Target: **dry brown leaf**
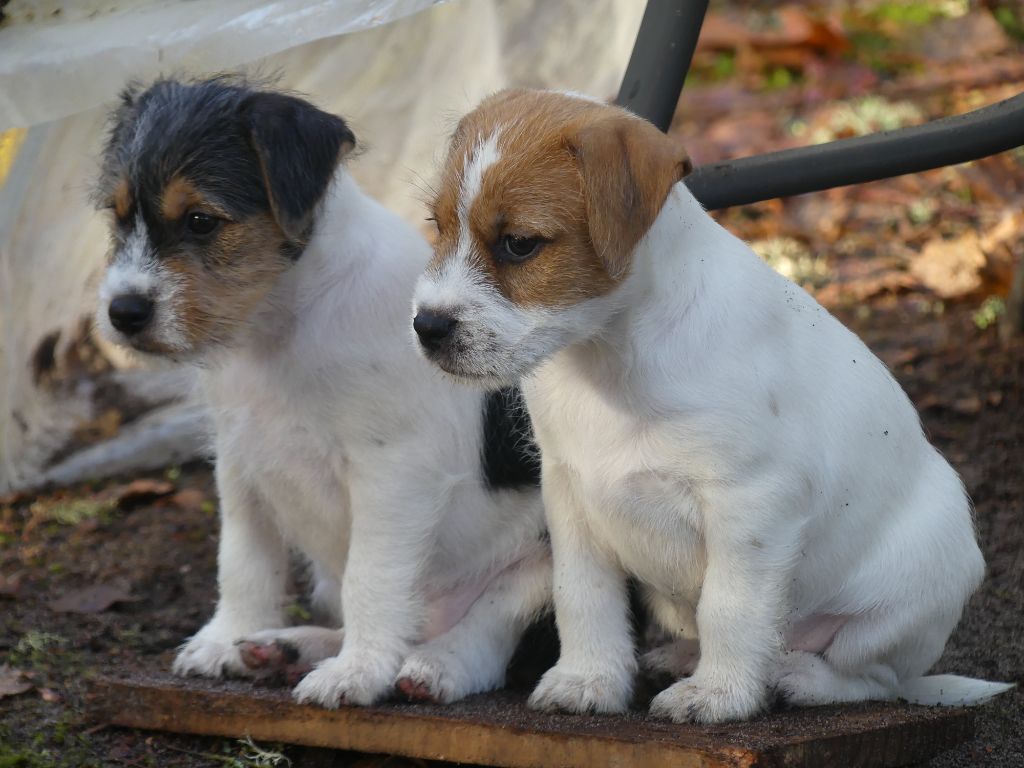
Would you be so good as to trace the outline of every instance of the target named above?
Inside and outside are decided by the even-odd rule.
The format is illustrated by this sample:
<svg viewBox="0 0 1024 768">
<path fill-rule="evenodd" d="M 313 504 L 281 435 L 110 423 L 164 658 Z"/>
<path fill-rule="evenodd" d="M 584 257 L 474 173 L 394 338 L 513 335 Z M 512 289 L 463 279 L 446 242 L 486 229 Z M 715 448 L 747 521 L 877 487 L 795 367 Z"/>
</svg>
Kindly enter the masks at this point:
<svg viewBox="0 0 1024 768">
<path fill-rule="evenodd" d="M 40 688 L 39 691 L 40 698 L 47 703 L 58 703 L 62 701 L 62 697 L 55 691 L 49 688 Z"/>
<path fill-rule="evenodd" d="M 981 272 L 987 261 L 976 231 L 969 231 L 958 237 L 950 240 L 938 239 L 930 241 L 910 263 L 910 273 L 929 289 L 942 298 L 957 298 L 969 295 L 979 290 L 982 285 Z"/>
<path fill-rule="evenodd" d="M 983 404 L 980 397 L 973 395 L 968 397 L 958 399 L 953 402 L 951 406 L 952 410 L 957 413 L 963 415 L 975 415 L 981 412 Z"/>
<path fill-rule="evenodd" d="M 162 480 L 147 478 L 142 478 L 133 481 L 124 486 L 120 486 L 112 490 L 110 494 L 121 508 L 128 508 L 140 505 L 174 492 L 175 488 L 173 483 Z"/>
<path fill-rule="evenodd" d="M 193 512 L 200 511 L 207 500 L 206 495 L 198 489 L 194 488 L 186 488 L 177 492 L 168 499 L 170 503 L 184 510 Z"/>
<path fill-rule="evenodd" d="M 107 610 L 117 603 L 130 602 L 134 600 L 130 593 L 120 586 L 109 584 L 97 584 L 69 592 L 48 604 L 52 611 L 66 613 L 91 614 L 99 613 Z"/>
<path fill-rule="evenodd" d="M 797 4 L 791 4 L 780 7 L 768 14 L 747 14 L 736 16 L 709 13 L 703 23 L 697 49 L 726 50 L 749 47 L 763 49 L 796 48 L 800 47 L 834 53 L 840 53 L 848 49 L 850 44 L 839 24 L 832 20 L 823 20 L 808 14 L 805 8 Z"/>
<path fill-rule="evenodd" d="M 33 684 L 27 679 L 22 671 L 4 664 L 0 666 L 0 699 L 10 696 L 18 695 L 24 693 L 33 688 Z"/>
<path fill-rule="evenodd" d="M 1022 217 L 1017 211 L 1006 210 L 1002 214 L 998 222 L 985 233 L 980 240 L 980 248 L 987 253 L 1012 240 L 1020 234 Z"/>
</svg>

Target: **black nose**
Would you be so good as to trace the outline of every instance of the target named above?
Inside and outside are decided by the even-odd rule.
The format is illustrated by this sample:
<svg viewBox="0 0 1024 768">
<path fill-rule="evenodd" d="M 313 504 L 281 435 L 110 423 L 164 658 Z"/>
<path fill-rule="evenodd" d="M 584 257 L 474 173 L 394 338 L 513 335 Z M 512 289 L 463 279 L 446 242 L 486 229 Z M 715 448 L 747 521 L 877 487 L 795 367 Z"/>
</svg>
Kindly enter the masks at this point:
<svg viewBox="0 0 1024 768">
<path fill-rule="evenodd" d="M 112 325 L 119 331 L 127 335 L 131 335 L 137 333 L 145 328 L 152 316 L 154 307 L 153 302 L 147 297 L 136 294 L 126 294 L 114 298 L 110 303 L 108 313 Z"/>
<path fill-rule="evenodd" d="M 413 327 L 419 338 L 422 345 L 428 350 L 435 351 L 442 345 L 446 338 L 450 336 L 458 321 L 454 318 L 448 315 L 426 311 L 419 311 L 413 321 Z"/>
</svg>

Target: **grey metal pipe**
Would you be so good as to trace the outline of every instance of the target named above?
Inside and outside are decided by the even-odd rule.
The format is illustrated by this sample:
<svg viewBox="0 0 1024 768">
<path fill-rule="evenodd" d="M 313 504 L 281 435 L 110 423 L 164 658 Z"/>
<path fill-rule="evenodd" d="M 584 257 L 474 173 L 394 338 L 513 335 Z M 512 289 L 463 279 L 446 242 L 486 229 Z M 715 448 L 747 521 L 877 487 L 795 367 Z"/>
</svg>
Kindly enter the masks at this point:
<svg viewBox="0 0 1024 768">
<path fill-rule="evenodd" d="M 921 125 L 820 144 L 699 166 L 686 181 L 691 190 L 707 209 L 716 209 L 894 177 L 978 159 L 1024 145 L 1024 93 L 1004 101 L 965 114 L 943 118 Z"/>
<path fill-rule="evenodd" d="M 709 0 L 648 0 L 632 53 L 615 103 L 647 119 L 664 131 L 668 130 L 690 65 Z"/>
<path fill-rule="evenodd" d="M 705 208 L 716 209 L 898 176 L 974 160 L 1024 145 L 1024 93 L 1002 102 L 961 115 L 939 119 L 924 125 L 699 166 L 686 182 Z M 708 4 L 707 0 L 649 0 L 616 102 L 654 123 L 665 132 L 669 128 L 688 71 Z"/>
</svg>

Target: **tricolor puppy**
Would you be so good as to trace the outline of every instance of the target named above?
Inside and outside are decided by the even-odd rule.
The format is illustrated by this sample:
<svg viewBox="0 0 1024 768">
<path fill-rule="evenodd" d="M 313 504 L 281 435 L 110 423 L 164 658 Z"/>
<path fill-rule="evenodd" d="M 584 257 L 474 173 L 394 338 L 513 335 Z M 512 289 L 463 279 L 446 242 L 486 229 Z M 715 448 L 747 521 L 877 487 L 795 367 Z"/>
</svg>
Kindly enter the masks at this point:
<svg viewBox="0 0 1024 768">
<path fill-rule="evenodd" d="M 767 267 L 749 248 L 712 221 L 680 180 L 690 167 L 683 149 L 648 123 L 617 108 L 572 95 L 519 90 L 498 93 L 462 120 L 455 132 L 434 213 L 440 231 L 435 257 L 416 288 L 416 326 L 425 355 L 454 377 L 495 388 L 521 380 L 542 455 L 543 490 L 555 561 L 554 597 L 563 653 L 530 698 L 534 708 L 614 712 L 630 701 L 636 662 L 627 619 L 626 575 L 637 577 L 661 626 L 678 640 L 652 657 L 688 676 L 655 697 L 651 712 L 678 721 L 717 722 L 751 717 L 765 707 L 774 688 L 789 702 L 802 705 L 900 697 L 928 703 L 974 703 L 1007 687 L 954 676 L 922 677 L 939 655 L 984 571 L 967 499 L 958 476 L 925 438 L 913 406 L 881 362 L 808 294 Z M 685 656 L 699 638 L 699 662 Z"/>
<path fill-rule="evenodd" d="M 219 601 L 211 621 L 184 645 L 173 667 L 178 674 L 259 675 L 288 662 L 300 667 L 324 659 L 294 690 L 298 699 L 328 705 L 374 703 L 398 685 L 408 696 L 446 701 L 498 686 L 523 629 L 549 598 L 550 564 L 529 424 L 516 389 L 489 395 L 451 382 L 415 353 L 407 320 L 415 281 L 428 262 L 431 249 L 415 231 L 360 191 L 340 162 L 356 143 L 346 123 L 298 98 L 258 88 L 237 79 L 221 78 L 197 82 L 159 81 L 147 90 L 126 90 L 105 149 L 99 196 L 109 212 L 113 243 L 96 320 L 109 338 L 147 355 L 195 364 L 214 419 L 217 487 L 220 495 Z M 313 564 L 314 604 L 341 629 L 285 628 L 285 594 L 290 550 Z"/>
</svg>

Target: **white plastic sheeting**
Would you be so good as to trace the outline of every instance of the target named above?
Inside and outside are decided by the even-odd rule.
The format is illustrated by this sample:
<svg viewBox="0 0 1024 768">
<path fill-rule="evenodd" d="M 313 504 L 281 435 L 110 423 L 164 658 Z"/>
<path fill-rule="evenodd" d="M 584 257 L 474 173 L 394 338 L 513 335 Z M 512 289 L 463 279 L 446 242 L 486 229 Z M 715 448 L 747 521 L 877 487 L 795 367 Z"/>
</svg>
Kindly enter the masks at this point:
<svg viewBox="0 0 1024 768">
<path fill-rule="evenodd" d="M 348 167 L 366 190 L 411 221 L 422 221 L 425 191 L 434 179 L 445 140 L 457 118 L 489 92 L 511 85 L 559 87 L 611 98 L 616 92 L 644 9 L 640 0 L 454 0 L 443 5 L 425 0 L 350 0 L 322 1 L 192 0 L 188 3 L 141 0 L 114 3 L 65 3 L 78 9 L 60 21 L 19 22 L 18 0 L 6 6 L 14 21 L 0 30 L 0 121 L 15 124 L 70 115 L 30 128 L 0 193 L 0 490 L 101 475 L 138 455 L 140 465 L 160 465 L 161 451 L 111 447 L 112 464 L 106 465 L 102 449 L 49 468 L 49 458 L 66 443 L 76 424 L 92 416 L 94 382 L 63 378 L 62 361 L 84 315 L 90 314 L 107 244 L 104 224 L 87 202 L 108 103 L 129 77 L 148 78 L 160 73 L 199 74 L 246 65 L 261 72 L 282 72 L 281 85 L 309 94 L 317 104 L 348 119 L 362 150 Z M 176 419 L 159 418 L 159 439 L 177 459 L 199 448 L 194 415 L 181 417 L 180 447 L 168 431 Z M 59 330 L 54 371 L 36 382 L 32 362 L 42 340 Z M 91 22 L 110 24 L 115 16 L 119 26 L 102 41 L 88 40 Z M 133 429 L 133 445 L 143 446 L 146 436 Z M 81 9 L 91 4 L 100 10 L 92 20 Z M 24 58 L 12 56 L 12 42 Z M 37 9 L 53 0 L 36 0 Z"/>
<path fill-rule="evenodd" d="M 148 79 L 168 70 L 215 71 L 233 67 L 326 37 L 346 34 L 378 26 L 424 9 L 443 0 L 277 0 L 190 0 L 12 0 L 5 10 L 7 18 L 0 30 L 0 129 L 23 127 L 77 114 L 109 101 L 127 78 Z"/>
</svg>

